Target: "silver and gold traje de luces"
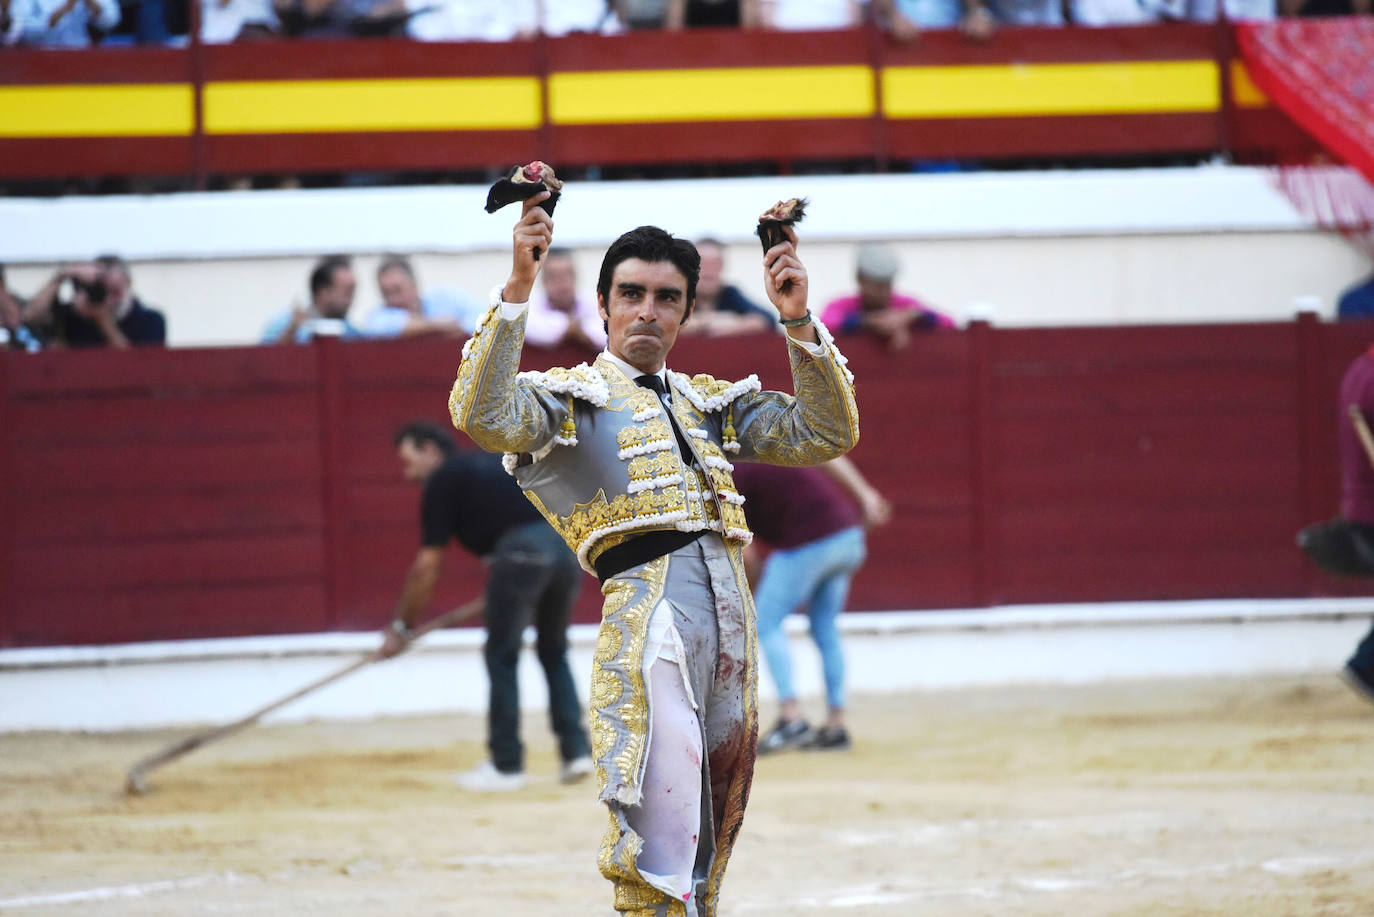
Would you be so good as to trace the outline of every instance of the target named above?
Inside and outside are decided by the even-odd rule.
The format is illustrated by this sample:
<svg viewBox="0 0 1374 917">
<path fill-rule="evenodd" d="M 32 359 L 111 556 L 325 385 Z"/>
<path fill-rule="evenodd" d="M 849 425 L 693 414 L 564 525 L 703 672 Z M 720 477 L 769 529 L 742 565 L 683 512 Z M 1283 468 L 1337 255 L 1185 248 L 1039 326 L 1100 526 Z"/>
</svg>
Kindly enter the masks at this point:
<svg viewBox="0 0 1374 917">
<path fill-rule="evenodd" d="M 609 360 L 540 372 L 518 372 L 525 318 L 501 319 L 498 288 L 473 337 L 467 342 L 449 404 L 453 423 L 485 449 L 506 453 L 506 467 L 589 572 L 600 553 L 634 535 L 658 530 L 715 531 L 730 543 L 745 544 L 752 538 L 732 476 L 732 461 L 758 461 L 786 465 L 813 465 L 848 451 L 859 437 L 851 374 L 828 332 L 817 322 L 822 354 L 815 357 L 789 338 L 788 351 L 797 396 L 762 390 L 756 376 L 733 382 L 668 372 L 673 416 L 687 436 L 693 455 L 683 455 L 664 407 L 653 391 L 640 387 Z"/>
</svg>

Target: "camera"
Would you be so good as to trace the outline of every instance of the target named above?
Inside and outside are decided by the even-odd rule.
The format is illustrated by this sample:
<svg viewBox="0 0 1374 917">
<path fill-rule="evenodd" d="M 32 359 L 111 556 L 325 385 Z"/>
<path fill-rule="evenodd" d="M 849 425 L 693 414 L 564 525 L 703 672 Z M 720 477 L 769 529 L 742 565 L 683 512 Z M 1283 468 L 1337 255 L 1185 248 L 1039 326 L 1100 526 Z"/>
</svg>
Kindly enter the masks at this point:
<svg viewBox="0 0 1374 917">
<path fill-rule="evenodd" d="M 99 278 L 89 283 L 74 278 L 72 282 L 75 289 L 85 293 L 87 300 L 93 305 L 103 304 L 108 292 L 105 282 Z"/>
</svg>

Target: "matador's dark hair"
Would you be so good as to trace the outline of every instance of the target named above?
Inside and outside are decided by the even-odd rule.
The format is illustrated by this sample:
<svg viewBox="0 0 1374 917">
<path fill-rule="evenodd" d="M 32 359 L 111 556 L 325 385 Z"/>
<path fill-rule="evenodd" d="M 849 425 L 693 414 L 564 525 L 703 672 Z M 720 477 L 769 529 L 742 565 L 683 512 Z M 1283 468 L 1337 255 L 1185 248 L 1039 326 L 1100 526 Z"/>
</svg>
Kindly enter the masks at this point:
<svg viewBox="0 0 1374 917">
<path fill-rule="evenodd" d="M 651 263 L 663 261 L 671 262 L 686 278 L 686 305 L 682 321 L 686 322 L 692 311 L 700 269 L 700 257 L 696 248 L 690 241 L 677 238 L 656 226 L 641 226 L 624 234 L 612 243 L 604 256 L 596 289 L 604 302 L 609 302 L 611 281 L 616 267 L 624 261 L 635 258 Z"/>
</svg>

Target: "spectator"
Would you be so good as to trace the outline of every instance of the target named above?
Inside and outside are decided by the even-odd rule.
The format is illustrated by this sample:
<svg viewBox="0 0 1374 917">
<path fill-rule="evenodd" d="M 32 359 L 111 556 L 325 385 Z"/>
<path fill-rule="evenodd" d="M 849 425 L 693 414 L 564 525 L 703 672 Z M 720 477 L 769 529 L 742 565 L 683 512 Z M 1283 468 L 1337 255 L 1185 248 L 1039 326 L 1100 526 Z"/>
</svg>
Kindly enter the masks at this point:
<svg viewBox="0 0 1374 917">
<path fill-rule="evenodd" d="M 989 39 L 996 30 L 996 19 L 982 0 L 874 0 L 874 11 L 879 21 L 898 41 L 908 42 L 916 39 L 922 29 L 959 29 L 968 38 L 979 41 Z M 1055 13 L 1046 12 L 1042 15 L 1049 21 L 1058 10 L 1056 0 L 1001 0 L 1002 5 L 1053 8 Z M 1033 12 L 1016 9 L 1014 14 L 1026 20 L 1017 24 L 1032 24 Z M 1062 22 L 1062 13 L 1058 20 L 1047 24 L 1058 24 Z"/>
<path fill-rule="evenodd" d="M 1056 27 L 1065 25 L 1063 8 L 1059 0 L 989 0 L 991 15 L 987 18 L 1003 25 L 1016 26 L 1035 26 Z"/>
<path fill-rule="evenodd" d="M 264 331 L 262 343 L 306 343 L 316 335 L 352 338 L 364 336 L 362 332 L 347 321 L 347 316 L 355 294 L 356 282 L 349 257 L 343 256 L 329 256 L 320 260 L 312 270 L 309 280 L 311 303 L 307 309 L 296 305 L 271 320 Z"/>
<path fill-rule="evenodd" d="M 1076 25 L 1095 27 L 1155 23 L 1163 19 L 1158 3 L 1148 3 L 1141 0 L 1069 0 L 1069 9 L 1072 21 Z"/>
<path fill-rule="evenodd" d="M 696 303 L 689 322 L 683 325 L 681 333 L 717 336 L 769 331 L 777 328 L 775 315 L 750 301 L 735 285 L 725 284 L 723 278 L 724 253 L 722 245 L 715 239 L 705 238 L 695 243 L 701 259 L 700 275 L 696 289 Z"/>
<path fill-rule="evenodd" d="M 610 0 L 617 17 L 626 29 L 631 30 L 662 29 L 666 26 L 669 0 Z"/>
<path fill-rule="evenodd" d="M 589 743 L 568 660 L 566 630 L 582 576 L 577 560 L 521 491 L 496 454 L 456 450 L 449 432 L 431 423 L 414 422 L 397 432 L 395 444 L 406 480 L 423 485 L 421 505 L 421 547 L 407 575 L 392 624 L 383 632 L 382 657 L 394 655 L 405 647 L 410 632 L 429 605 L 442 566 L 445 549 L 451 538 L 484 560 L 490 571 L 486 588 L 486 643 L 484 652 L 490 683 L 487 735 L 491 758 L 476 769 L 459 775 L 460 784 L 473 791 L 515 790 L 525 786 L 524 751 L 519 734 L 520 711 L 517 672 L 525 627 L 533 623 L 537 634 L 537 651 L 548 685 L 551 725 L 557 737 L 562 763 L 558 776 L 565 783 L 583 779 L 593 771 Z"/>
<path fill-rule="evenodd" d="M 744 498 L 748 524 L 757 537 L 772 547 L 755 592 L 759 644 L 778 691 L 780 711 L 776 726 L 759 740 L 759 753 L 767 754 L 798 747 L 826 750 L 846 750 L 852 743 L 845 724 L 844 660 L 837 620 L 844 607 L 852 577 L 866 558 L 864 528 L 887 523 L 891 516 L 891 505 L 863 477 L 849 459 L 841 457 L 814 468 L 736 463 L 733 477 Z M 814 732 L 801 714 L 791 678 L 791 661 L 783 623 L 787 615 L 806 606 L 811 636 L 820 653 L 828 712 L 823 726 Z"/>
<path fill-rule="evenodd" d="M 1338 300 L 1337 317 L 1342 320 L 1353 319 L 1365 319 L 1374 318 L 1374 273 L 1368 278 L 1344 291 Z"/>
<path fill-rule="evenodd" d="M 878 337 L 893 351 L 904 349 L 909 344 L 912 333 L 955 328 L 950 318 L 927 307 L 914 298 L 895 293 L 892 285 L 898 270 L 898 261 L 890 249 L 883 245 L 869 244 L 859 249 L 856 265 L 857 294 L 832 300 L 823 310 L 822 322 L 834 331 L 849 334 L 867 332 Z"/>
<path fill-rule="evenodd" d="M 457 336 L 471 332 L 485 307 L 471 298 L 433 290 L 420 295 L 413 267 L 407 258 L 399 255 L 386 255 L 377 270 L 377 283 L 384 303 L 368 317 L 362 331 L 369 336 L 383 338 L 412 337 L 439 335 Z"/>
<path fill-rule="evenodd" d="M 537 34 L 538 24 L 534 0 L 419 0 L 407 0 L 413 12 L 406 31 L 413 38 L 430 41 L 506 41 L 532 38 Z"/>
<path fill-rule="evenodd" d="M 405 0 L 273 0 L 273 10 L 284 34 L 299 38 L 336 38 L 370 36 L 403 35 L 411 15 L 406 8 Z"/>
<path fill-rule="evenodd" d="M 1284 16 L 1322 17 L 1336 16 L 1368 15 L 1374 7 L 1370 0 L 1281 0 L 1280 9 Z"/>
<path fill-rule="evenodd" d="M 8 0 L 7 14 L 9 21 L 4 43 L 54 48 L 82 48 L 87 47 L 118 25 L 120 20 L 120 9 L 116 0 Z"/>
<path fill-rule="evenodd" d="M 755 27 L 759 21 L 759 0 L 668 0 L 665 27 L 676 30 L 685 27 Z"/>
<path fill-rule="evenodd" d="M 41 349 L 41 341 L 31 328 L 24 323 L 24 303 L 8 289 L 4 265 L 0 263 L 0 348 L 23 350 L 33 352 Z"/>
<path fill-rule="evenodd" d="M 542 275 L 544 295 L 532 303 L 527 315 L 525 342 L 542 347 L 568 346 L 596 353 L 606 346 L 607 337 L 602 319 L 594 300 L 577 294 L 577 278 L 572 256 L 568 249 L 555 247 L 546 252 Z"/>
<path fill-rule="evenodd" d="M 544 34 L 555 37 L 574 33 L 615 34 L 624 30 L 613 5 L 605 0 L 559 0 L 559 2 L 543 2 L 539 8 L 542 13 L 541 29 Z"/>
<path fill-rule="evenodd" d="M 277 37 L 280 26 L 278 18 L 270 0 L 201 0 L 201 40 L 206 43 L 214 44 L 238 41 L 270 39 Z"/>
<path fill-rule="evenodd" d="M 32 326 L 47 327 L 50 345 L 78 348 L 107 346 L 124 349 L 134 345 L 164 345 L 166 340 L 166 323 L 162 312 L 145 306 L 133 292 L 131 274 L 127 263 L 118 256 L 104 254 L 91 263 L 59 270 L 25 307 L 24 322 Z M 72 292 L 68 300 L 60 297 L 61 287 L 70 282 Z"/>
<path fill-rule="evenodd" d="M 859 0 L 759 0 L 758 21 L 762 27 L 791 31 L 844 29 L 862 24 L 863 4 Z"/>
<path fill-rule="evenodd" d="M 1200 0 L 1186 0 L 1186 18 L 1197 21 L 1216 21 L 1223 2 L 1226 18 L 1231 21 L 1273 20 L 1277 15 L 1276 0 Z"/>
</svg>

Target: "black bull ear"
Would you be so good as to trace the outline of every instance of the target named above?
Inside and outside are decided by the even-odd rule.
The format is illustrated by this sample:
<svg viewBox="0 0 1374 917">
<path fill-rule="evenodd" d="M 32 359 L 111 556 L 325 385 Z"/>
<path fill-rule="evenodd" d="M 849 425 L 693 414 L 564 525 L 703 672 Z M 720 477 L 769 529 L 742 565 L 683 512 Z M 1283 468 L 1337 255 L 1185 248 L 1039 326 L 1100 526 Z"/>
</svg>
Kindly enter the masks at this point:
<svg viewBox="0 0 1374 917">
<path fill-rule="evenodd" d="M 489 190 L 485 206 L 486 213 L 492 213 L 512 203 L 529 199 L 548 189 L 543 181 L 531 182 L 515 182 L 511 176 L 507 176 L 494 183 Z M 554 190 L 548 199 L 539 204 L 551 217 L 562 192 Z"/>
</svg>

